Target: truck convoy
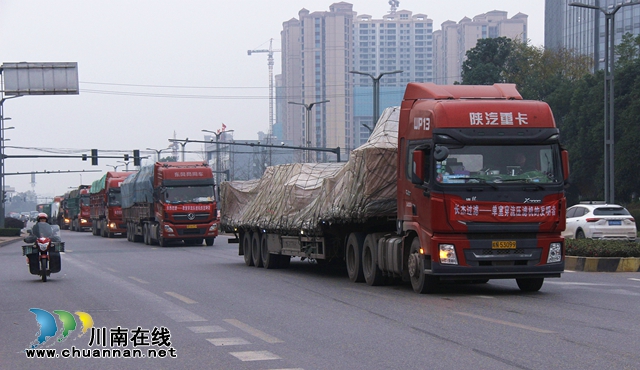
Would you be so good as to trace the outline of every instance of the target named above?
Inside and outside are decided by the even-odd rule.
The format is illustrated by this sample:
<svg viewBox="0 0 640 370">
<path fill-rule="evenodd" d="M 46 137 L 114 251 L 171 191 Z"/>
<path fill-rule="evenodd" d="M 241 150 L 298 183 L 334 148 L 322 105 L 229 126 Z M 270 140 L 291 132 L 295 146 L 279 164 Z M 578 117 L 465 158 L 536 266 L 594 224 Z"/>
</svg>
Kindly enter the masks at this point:
<svg viewBox="0 0 640 370">
<path fill-rule="evenodd" d="M 522 291 L 538 291 L 546 278 L 560 277 L 564 269 L 564 241 L 560 233 L 565 227 L 565 186 L 568 179 L 568 153 L 560 146 L 559 135 L 549 106 L 543 102 L 523 100 L 513 84 L 496 84 L 492 86 L 441 86 L 430 83 L 409 83 L 401 106 L 386 109 L 367 143 L 353 151 L 347 163 L 323 164 L 291 164 L 269 167 L 260 180 L 223 183 L 221 189 L 221 229 L 235 233 L 246 264 L 270 269 L 287 266 L 291 257 L 311 258 L 321 263 L 336 261 L 344 263 L 351 281 L 380 286 L 388 277 L 408 281 L 416 293 L 434 292 L 443 281 L 457 281 L 483 283 L 491 279 L 514 279 Z"/>
<path fill-rule="evenodd" d="M 68 215 L 70 222 L 69 227 L 71 231 L 87 231 L 92 229 L 92 221 L 90 215 L 90 185 L 81 185 L 76 189 L 70 191 L 67 199 L 66 197 L 66 204 Z"/>
<path fill-rule="evenodd" d="M 92 234 L 110 238 L 116 235 L 123 235 L 126 231 L 126 226 L 123 221 L 121 203 L 121 194 L 120 185 L 131 172 L 119 172 L 109 171 L 99 179 L 93 182 L 90 189 L 90 214 L 92 222 Z"/>
<path fill-rule="evenodd" d="M 214 185 L 213 172 L 207 163 L 199 162 L 157 162 L 153 165 L 143 167 L 137 172 L 129 175 L 121 184 L 122 207 L 123 218 L 126 224 L 127 240 L 137 242 L 142 241 L 146 244 L 158 244 L 163 247 L 174 241 L 182 241 L 188 245 L 198 245 L 205 241 L 207 246 L 213 245 L 218 232 L 217 210 L 214 195 Z"/>
</svg>

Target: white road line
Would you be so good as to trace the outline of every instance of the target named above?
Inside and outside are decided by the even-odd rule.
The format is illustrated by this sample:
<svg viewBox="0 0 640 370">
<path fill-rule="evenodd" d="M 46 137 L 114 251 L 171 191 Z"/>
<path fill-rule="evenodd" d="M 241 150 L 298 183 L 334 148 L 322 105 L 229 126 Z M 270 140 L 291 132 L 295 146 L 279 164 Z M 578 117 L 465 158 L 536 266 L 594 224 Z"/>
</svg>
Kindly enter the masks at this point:
<svg viewBox="0 0 640 370">
<path fill-rule="evenodd" d="M 629 280 L 636 281 L 640 281 L 640 279 L 636 278 L 629 278 Z"/>
<path fill-rule="evenodd" d="M 114 269 L 110 268 L 107 267 L 106 269 L 114 273 L 118 273 L 118 271 Z"/>
<path fill-rule="evenodd" d="M 197 302 L 191 299 L 181 295 L 177 293 L 171 292 L 163 292 L 166 294 L 180 300 L 185 303 L 188 304 L 193 304 L 197 303 Z"/>
<path fill-rule="evenodd" d="M 255 361 L 270 360 L 274 360 L 281 359 L 280 357 L 268 351 L 244 351 L 242 352 L 230 352 L 231 355 L 237 358 L 242 361 Z"/>
<path fill-rule="evenodd" d="M 188 310 L 173 302 L 143 288 L 139 285 L 135 284 L 124 278 L 120 278 L 117 274 L 105 274 L 87 265 L 84 259 L 82 261 L 72 256 L 68 256 L 65 261 L 83 270 L 97 279 L 101 279 L 112 286 L 116 286 L 120 289 L 123 289 L 133 294 L 139 299 L 144 302 L 155 310 L 164 314 L 176 322 L 199 322 L 208 320 Z"/>
<path fill-rule="evenodd" d="M 148 282 L 138 278 L 131 276 L 128 277 L 133 280 L 142 284 L 149 284 Z"/>
<path fill-rule="evenodd" d="M 211 325 L 213 326 L 202 326 L 188 327 L 188 329 L 195 333 L 199 334 L 202 333 L 209 333 L 226 332 L 227 330 L 221 327 L 216 325 Z"/>
<path fill-rule="evenodd" d="M 515 323 L 491 318 L 473 314 L 462 312 L 454 312 L 457 314 L 477 319 L 507 326 L 516 327 L 522 329 L 533 331 L 538 333 L 549 334 L 553 334 L 556 332 L 543 329 L 541 329 L 525 325 Z"/>
<path fill-rule="evenodd" d="M 246 340 L 242 338 L 234 337 L 236 338 L 222 338 L 206 339 L 215 346 L 224 346 L 241 345 L 252 344 Z"/>
<path fill-rule="evenodd" d="M 262 340 L 268 343 L 284 343 L 284 341 L 272 336 L 250 326 L 235 319 L 226 319 L 222 321 L 224 321 L 231 325 L 232 325 L 241 330 Z"/>
</svg>

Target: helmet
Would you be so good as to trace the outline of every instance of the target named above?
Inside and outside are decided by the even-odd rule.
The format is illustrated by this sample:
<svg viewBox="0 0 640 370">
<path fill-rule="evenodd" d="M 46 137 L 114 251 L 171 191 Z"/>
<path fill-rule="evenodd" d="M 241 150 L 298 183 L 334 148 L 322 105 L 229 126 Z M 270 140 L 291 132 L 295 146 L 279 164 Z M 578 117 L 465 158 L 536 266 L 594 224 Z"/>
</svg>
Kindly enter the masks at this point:
<svg viewBox="0 0 640 370">
<path fill-rule="evenodd" d="M 42 212 L 38 214 L 37 219 L 38 222 L 42 221 L 43 222 L 47 222 L 48 220 L 48 215 L 46 213 L 42 213 Z M 45 220 L 40 220 L 43 219 Z"/>
</svg>

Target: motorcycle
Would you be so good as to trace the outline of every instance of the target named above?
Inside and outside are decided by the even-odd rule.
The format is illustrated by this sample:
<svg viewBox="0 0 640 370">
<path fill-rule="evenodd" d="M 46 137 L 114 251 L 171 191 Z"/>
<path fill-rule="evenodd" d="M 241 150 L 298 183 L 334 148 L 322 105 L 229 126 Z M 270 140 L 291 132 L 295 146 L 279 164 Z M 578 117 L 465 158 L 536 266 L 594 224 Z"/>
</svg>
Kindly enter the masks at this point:
<svg viewBox="0 0 640 370">
<path fill-rule="evenodd" d="M 41 276 L 42 282 L 46 282 L 51 273 L 56 273 L 61 271 L 61 263 L 60 252 L 64 252 L 64 247 L 65 243 L 61 241 L 60 234 L 60 228 L 56 225 L 51 225 L 45 222 L 39 222 L 30 230 L 28 230 L 29 235 L 23 240 L 30 245 L 22 245 L 23 253 L 26 257 L 29 270 L 31 274 Z"/>
</svg>

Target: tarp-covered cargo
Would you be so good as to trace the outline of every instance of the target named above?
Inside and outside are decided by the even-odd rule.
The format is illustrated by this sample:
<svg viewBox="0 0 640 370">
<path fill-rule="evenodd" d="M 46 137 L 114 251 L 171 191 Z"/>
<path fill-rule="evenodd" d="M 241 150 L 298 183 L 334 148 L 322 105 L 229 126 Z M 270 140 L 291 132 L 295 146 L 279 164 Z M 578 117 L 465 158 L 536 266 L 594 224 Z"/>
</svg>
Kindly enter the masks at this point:
<svg viewBox="0 0 640 370">
<path fill-rule="evenodd" d="M 153 203 L 153 179 L 154 165 L 143 166 L 138 172 L 130 174 L 122 183 L 121 190 L 122 208 L 128 208 L 137 203 Z"/>
<path fill-rule="evenodd" d="M 100 179 L 93 181 L 90 190 L 90 194 L 95 194 L 99 193 L 106 188 L 107 184 L 107 178 L 122 178 L 127 177 L 129 173 L 125 172 L 114 172 L 110 171 L 103 175 Z"/>
<path fill-rule="evenodd" d="M 391 107 L 384 111 L 367 143 L 352 151 L 348 163 L 288 164 L 268 167 L 261 179 L 254 180 L 227 182 L 221 184 L 221 222 L 226 229 L 237 227 L 257 227 L 268 230 L 318 230 L 323 222 L 335 224 L 362 223 L 372 218 L 383 217 L 392 217 L 396 215 L 396 188 L 397 148 L 399 107 Z"/>
</svg>

